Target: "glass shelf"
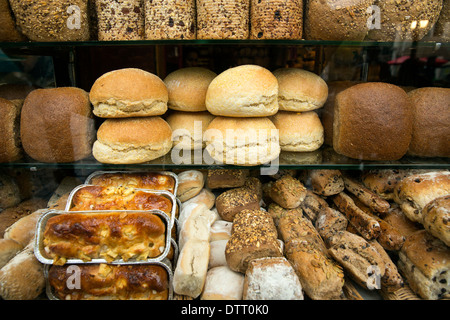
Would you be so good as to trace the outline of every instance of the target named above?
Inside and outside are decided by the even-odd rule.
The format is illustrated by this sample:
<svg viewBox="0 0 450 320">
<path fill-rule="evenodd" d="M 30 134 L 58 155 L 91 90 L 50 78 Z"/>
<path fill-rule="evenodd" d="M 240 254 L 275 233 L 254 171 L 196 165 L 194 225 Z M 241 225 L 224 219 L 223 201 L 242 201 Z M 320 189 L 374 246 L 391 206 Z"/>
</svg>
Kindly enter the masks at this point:
<svg viewBox="0 0 450 320">
<path fill-rule="evenodd" d="M 433 40 L 416 42 L 411 41 L 393 42 L 365 41 L 331 41 L 309 40 L 138 40 L 116 41 L 92 41 L 58 42 L 0 42 L 0 48 L 23 48 L 54 47 L 52 48 L 62 47 L 101 46 L 131 46 L 154 45 L 209 45 L 232 45 L 255 46 L 259 45 L 270 46 L 338 46 L 361 47 L 385 47 L 410 45 L 416 47 L 450 47 L 450 42 L 442 42 Z"/>
<path fill-rule="evenodd" d="M 239 166 L 219 164 L 215 162 L 196 161 L 194 153 L 184 159 L 188 161 L 172 161 L 170 153 L 164 156 L 146 163 L 134 164 L 106 164 L 98 162 L 92 157 L 77 162 L 67 163 L 47 163 L 37 162 L 30 159 L 9 163 L 0 163 L 0 169 L 5 168 L 17 168 L 34 170 L 43 169 L 63 169 L 86 170 L 163 170 L 186 169 L 210 169 L 214 168 L 253 169 L 314 169 L 368 170 L 369 169 L 450 169 L 450 162 L 448 158 L 425 158 L 405 157 L 397 161 L 388 161 L 384 162 L 374 161 L 362 161 L 345 157 L 336 153 L 332 149 L 324 148 L 318 151 L 308 153 L 282 152 L 277 160 L 267 164 L 252 166 Z"/>
</svg>

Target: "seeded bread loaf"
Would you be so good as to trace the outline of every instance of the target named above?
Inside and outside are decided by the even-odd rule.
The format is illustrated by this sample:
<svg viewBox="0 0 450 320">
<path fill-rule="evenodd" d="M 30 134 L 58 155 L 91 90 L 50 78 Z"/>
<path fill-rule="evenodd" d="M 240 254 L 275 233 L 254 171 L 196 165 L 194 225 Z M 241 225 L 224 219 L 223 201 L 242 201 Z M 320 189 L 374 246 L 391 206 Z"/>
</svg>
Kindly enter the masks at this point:
<svg viewBox="0 0 450 320">
<path fill-rule="evenodd" d="M 249 171 L 244 169 L 209 169 L 207 173 L 206 182 L 207 187 L 211 189 L 234 188 L 243 186 L 246 180 L 249 175 Z"/>
<path fill-rule="evenodd" d="M 58 0 L 38 1 L 10 0 L 10 5 L 16 19 L 17 26 L 23 34 L 33 41 L 88 41 L 90 36 L 88 9 L 87 1 L 83 0 Z"/>
<path fill-rule="evenodd" d="M 239 1 L 235 0 L 197 0 L 197 39 L 248 39 L 249 35 L 249 16 L 250 0 Z"/>
<path fill-rule="evenodd" d="M 17 28 L 14 20 L 8 0 L 0 0 L 0 24 L 2 27 L 0 30 L 0 41 L 23 41 L 27 39 L 21 34 Z"/>
<path fill-rule="evenodd" d="M 306 196 L 306 189 L 304 185 L 297 179 L 289 175 L 285 175 L 273 182 L 269 193 L 272 200 L 282 207 L 287 209 L 294 208 L 298 207 L 305 198 Z"/>
<path fill-rule="evenodd" d="M 228 221 L 232 222 L 236 214 L 243 210 L 247 209 L 252 210 L 257 210 L 260 208 L 258 195 L 253 191 L 243 187 L 228 190 L 220 194 L 216 199 L 216 207 L 218 212 L 222 219 Z"/>
<path fill-rule="evenodd" d="M 227 243 L 225 252 L 227 263 L 231 270 L 238 272 L 245 273 L 251 260 L 264 257 L 282 257 L 282 251 L 277 239 L 277 231 L 272 219 L 268 213 L 262 210 L 243 210 L 236 215 L 233 221 L 232 231 L 231 236 Z"/>
<path fill-rule="evenodd" d="M 152 1 L 145 1 L 145 38 L 149 40 L 172 39 L 178 39 L 191 40 L 196 38 L 196 21 L 195 0 L 179 0 L 175 1 L 161 0 L 154 0 Z"/>
<path fill-rule="evenodd" d="M 98 23 L 98 40 L 103 41 L 132 40 L 143 40 L 145 37 L 145 25 L 144 4 L 144 0 L 119 0 L 115 1 L 103 0 L 96 0 L 96 7 Z"/>
<path fill-rule="evenodd" d="M 288 39 L 297 40 L 302 39 L 303 27 L 303 0 L 282 0 L 270 1 L 252 0 L 250 7 L 250 39 Z"/>
</svg>

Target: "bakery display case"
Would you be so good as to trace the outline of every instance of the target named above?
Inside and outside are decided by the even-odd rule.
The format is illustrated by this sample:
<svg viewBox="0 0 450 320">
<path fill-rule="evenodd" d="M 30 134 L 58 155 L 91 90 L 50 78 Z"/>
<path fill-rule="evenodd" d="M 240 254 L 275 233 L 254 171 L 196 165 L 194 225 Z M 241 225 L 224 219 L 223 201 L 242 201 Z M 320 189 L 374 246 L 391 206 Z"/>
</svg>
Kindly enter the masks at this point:
<svg viewBox="0 0 450 320">
<path fill-rule="evenodd" d="M 410 1 L 376 0 L 279 0 L 222 0 L 42 1 L 0 0 L 0 205 L 0 299 L 11 300 L 295 300 L 448 300 L 450 248 L 448 221 L 450 166 L 450 3 L 445 0 Z"/>
</svg>

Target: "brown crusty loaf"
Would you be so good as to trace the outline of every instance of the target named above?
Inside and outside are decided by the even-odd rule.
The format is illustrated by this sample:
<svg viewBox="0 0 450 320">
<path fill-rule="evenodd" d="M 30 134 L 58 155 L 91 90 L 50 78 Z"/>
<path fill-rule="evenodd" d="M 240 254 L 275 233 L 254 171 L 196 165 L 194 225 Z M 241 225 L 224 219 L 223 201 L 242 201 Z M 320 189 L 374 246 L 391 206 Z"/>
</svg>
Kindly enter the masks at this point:
<svg viewBox="0 0 450 320">
<path fill-rule="evenodd" d="M 249 171 L 244 169 L 209 169 L 207 173 L 206 182 L 207 187 L 211 189 L 232 188 L 239 187 L 243 186 L 246 180 L 249 175 Z"/>
<path fill-rule="evenodd" d="M 368 39 L 387 42 L 392 41 L 419 41 L 423 39 L 434 26 L 438 19 L 443 5 L 444 0 L 412 0 L 406 1 L 384 0 L 377 0 L 374 4 L 380 9 L 379 23 L 379 27 L 371 28 L 368 34 Z"/>
<path fill-rule="evenodd" d="M 4 239 L 13 240 L 19 244 L 24 247 L 28 245 L 35 237 L 36 229 L 37 224 L 40 217 L 47 209 L 41 208 L 29 214 L 22 217 L 11 225 L 6 229 L 3 235 Z"/>
<path fill-rule="evenodd" d="M 355 85 L 339 93 L 336 98 L 333 127 L 333 147 L 336 152 L 347 157 L 363 160 L 383 161 L 388 160 L 398 160 L 406 154 L 411 140 L 412 128 L 412 115 L 410 101 L 405 91 L 397 86 L 385 83 L 378 83 L 370 82 Z"/>
<path fill-rule="evenodd" d="M 445 196 L 437 198 L 431 201 L 424 207 L 422 211 L 423 221 L 423 225 L 426 230 L 434 236 L 438 238 L 442 241 L 448 246 L 450 246 L 450 194 Z"/>
<path fill-rule="evenodd" d="M 272 1 L 266 1 L 252 0 L 250 4 L 250 39 L 287 39 L 298 40 L 302 39 L 303 27 L 303 0 L 286 1 L 282 0 Z"/>
<path fill-rule="evenodd" d="M 20 159 L 23 155 L 20 137 L 20 115 L 23 103 L 18 100 L 11 101 L 1 98 L 0 99 L 0 162 L 12 162 Z"/>
<path fill-rule="evenodd" d="M 368 11 L 369 6 L 373 5 L 373 0 L 352 0 L 343 2 L 330 0 L 308 0 L 306 4 L 305 19 L 305 38 L 309 40 L 353 41 L 362 41 L 367 34 L 368 30 L 367 22 L 371 15 Z"/>
<path fill-rule="evenodd" d="M 244 210 L 235 215 L 233 222 L 231 236 L 227 243 L 225 252 L 227 263 L 231 270 L 238 272 L 245 273 L 251 260 L 264 257 L 279 257 L 283 255 L 277 240 L 278 236 L 276 228 L 272 219 L 266 211 L 260 210 Z"/>
<path fill-rule="evenodd" d="M 399 254 L 398 268 L 406 278 L 411 289 L 417 294 L 424 299 L 435 300 L 449 296 L 450 268 L 449 262 L 450 260 L 450 249 L 443 242 L 429 234 L 426 230 L 421 230 L 414 233 L 408 237 Z"/>
<path fill-rule="evenodd" d="M 98 25 L 98 40 L 103 41 L 134 40 L 143 40 L 145 37 L 145 22 L 144 1 L 142 0 L 113 1 L 105 0 L 95 0 Z"/>
<path fill-rule="evenodd" d="M 447 195 L 450 193 L 450 172 L 446 171 L 439 171 L 413 175 L 402 180 L 397 186 L 395 190 L 394 200 L 400 207 L 408 218 L 412 221 L 423 223 L 423 217 L 422 210 L 429 202 L 439 197 Z"/>
<path fill-rule="evenodd" d="M 333 141 L 333 129 L 334 113 L 335 99 L 338 93 L 358 83 L 357 82 L 351 81 L 332 81 L 327 83 L 328 87 L 328 98 L 323 107 L 320 111 L 320 116 L 321 120 L 324 130 L 324 144 L 332 147 Z"/>
<path fill-rule="evenodd" d="M 143 10 L 145 13 L 145 39 L 149 40 L 172 39 L 177 39 L 192 40 L 196 39 L 196 19 L 195 0 L 172 1 L 164 0 L 159 0 L 155 1 L 145 1 Z"/>
<path fill-rule="evenodd" d="M 64 163 L 77 161 L 85 158 L 91 155 L 92 144 L 95 138 L 95 132 L 93 116 L 89 100 L 88 93 L 81 89 L 72 87 L 63 87 L 59 88 L 37 89 L 31 92 L 27 97 L 22 108 L 20 128 L 22 145 L 26 153 L 32 158 L 38 161 L 45 162 L 59 162 Z"/>
<path fill-rule="evenodd" d="M 218 213 L 223 220 L 232 222 L 236 214 L 245 209 L 250 210 L 258 210 L 260 207 L 260 200 L 257 193 L 249 189 L 244 187 L 240 187 L 227 190 L 217 196 L 215 204 L 217 209 Z"/>
<path fill-rule="evenodd" d="M 4 267 L 0 269 L 0 297 L 5 300 L 33 300 L 39 297 L 42 292 L 44 291 L 46 283 L 44 275 L 44 266 L 36 259 L 34 252 L 34 242 L 30 242 L 30 244 L 12 258 Z"/>
<path fill-rule="evenodd" d="M 289 175 L 285 175 L 273 182 L 269 194 L 272 200 L 282 207 L 287 209 L 294 208 L 298 207 L 305 198 L 306 196 L 306 189 L 304 185 L 297 179 Z"/>
<path fill-rule="evenodd" d="M 323 254 L 323 252 L 316 248 L 314 244 L 308 242 L 300 239 L 296 239 L 287 243 L 285 247 L 285 256 L 292 265 L 298 276 L 303 289 L 305 293 L 310 299 L 317 300 L 339 300 L 344 299 L 344 294 L 342 289 L 344 284 L 344 273 L 341 267 L 327 255 Z"/>
<path fill-rule="evenodd" d="M 20 31 L 32 41 L 88 41 L 90 36 L 90 31 L 87 0 L 73 0 L 69 1 L 61 0 L 36 1 L 10 0 L 10 4 Z"/>
<path fill-rule="evenodd" d="M 435 25 L 434 34 L 432 34 L 436 37 L 438 37 L 439 41 L 446 42 L 450 41 L 450 2 L 446 1 L 444 1 L 442 10 L 441 10 L 439 18 Z"/>
<path fill-rule="evenodd" d="M 316 194 L 323 196 L 331 196 L 339 193 L 344 190 L 344 181 L 340 170 L 322 169 L 314 169 L 309 171 L 309 175 L 312 191 Z"/>
<path fill-rule="evenodd" d="M 381 218 L 386 222 L 396 229 L 405 239 L 411 234 L 419 230 L 423 229 L 422 225 L 416 222 L 414 222 L 407 218 L 403 211 L 401 209 L 399 205 L 393 202 L 389 211 Z"/>
<path fill-rule="evenodd" d="M 25 41 L 26 37 L 21 34 L 16 26 L 12 12 L 8 0 L 0 0 L 0 24 L 2 27 L 0 30 L 0 41 Z"/>
<path fill-rule="evenodd" d="M 48 279 L 53 295 L 61 300 L 168 300 L 169 296 L 169 277 L 166 270 L 162 266 L 149 264 L 127 265 L 89 264 L 75 265 L 76 269 L 79 273 L 79 281 L 80 288 L 70 288 L 67 284 L 73 274 L 69 266 L 50 266 L 48 273 Z"/>
<path fill-rule="evenodd" d="M 419 88 L 408 93 L 410 99 L 413 112 L 413 126 L 411 143 L 408 150 L 408 154 L 423 157 L 450 157 L 450 145 L 448 141 L 450 134 L 450 107 L 450 88 Z"/>
<path fill-rule="evenodd" d="M 251 261 L 245 275 L 245 278 L 243 286 L 243 300 L 303 300 L 304 298 L 300 281 L 292 266 L 285 257 L 270 257 L 266 258 L 255 259 Z"/>
</svg>

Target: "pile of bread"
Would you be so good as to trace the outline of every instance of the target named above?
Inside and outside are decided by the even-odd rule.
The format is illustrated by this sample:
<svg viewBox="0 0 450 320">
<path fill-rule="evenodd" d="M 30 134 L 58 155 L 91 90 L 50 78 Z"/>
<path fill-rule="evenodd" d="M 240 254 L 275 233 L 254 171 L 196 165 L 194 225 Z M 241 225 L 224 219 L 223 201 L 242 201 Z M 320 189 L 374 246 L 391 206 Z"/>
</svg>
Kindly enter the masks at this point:
<svg viewBox="0 0 450 320">
<path fill-rule="evenodd" d="M 26 156 L 37 162 L 66 163 L 87 159 L 92 155 L 98 162 L 113 164 L 131 164 L 148 162 L 177 164 L 176 160 L 193 151 L 200 154 L 200 163 L 252 166 L 270 163 L 279 160 L 281 152 L 303 154 L 318 152 L 323 144 L 331 145 L 338 154 L 349 158 L 370 161 L 397 161 L 406 155 L 422 157 L 450 157 L 450 147 L 448 143 L 450 114 L 450 89 L 434 87 L 417 89 L 409 91 L 391 84 L 374 82 L 364 83 L 340 82 L 327 84 L 319 75 L 297 68 L 283 68 L 272 71 L 258 65 L 242 65 L 225 70 L 219 74 L 205 68 L 195 67 L 182 68 L 171 73 L 163 80 L 156 75 L 140 69 L 128 68 L 111 71 L 99 77 L 94 83 L 89 93 L 74 87 L 36 89 L 27 94 L 25 99 L 15 100 L 0 99 L 0 130 L 0 162 L 14 162 Z"/>
<path fill-rule="evenodd" d="M 355 283 L 367 290 L 374 290 L 384 298 L 389 299 L 406 289 L 413 293 L 408 298 L 447 299 L 449 294 L 450 230 L 448 226 L 450 199 L 450 174 L 448 170 L 382 169 L 361 172 L 325 169 L 305 170 L 283 170 L 273 176 L 261 176 L 257 170 L 232 169 L 210 169 L 206 170 L 177 170 L 178 186 L 175 192 L 179 202 L 176 227 L 176 233 L 172 232 L 173 245 L 169 283 L 176 299 L 298 300 L 305 299 L 321 300 L 350 299 L 347 284 Z M 1 203 L 3 210 L 0 214 L 2 237 L 0 241 L 0 298 L 5 299 L 41 299 L 48 283 L 44 264 L 37 259 L 35 244 L 39 218 L 47 213 L 48 209 L 65 210 L 71 193 L 81 183 L 79 179 L 66 177 L 49 198 L 34 198 Z M 89 296 L 99 284 L 86 280 L 90 287 L 70 294 Z M 0 190 L 6 193 L 15 186 L 10 178 L 2 176 L 4 183 Z M 111 272 L 104 267 L 87 269 L 87 274 L 98 275 Z M 143 298 L 139 292 L 130 291 L 125 297 Z M 116 286 L 117 282 L 110 278 L 107 285 Z M 58 292 L 68 292 L 64 286 L 58 288 Z"/>
<path fill-rule="evenodd" d="M 181 175 L 193 175 L 191 170 L 180 173 L 180 192 L 183 196 L 179 221 L 179 254 L 172 281 L 177 299 L 300 300 L 305 299 L 322 300 L 347 299 L 343 285 L 351 279 L 365 289 L 378 291 L 383 297 L 408 288 L 422 299 L 440 299 L 449 297 L 450 230 L 448 226 L 448 209 L 450 205 L 450 175 L 448 171 L 382 169 L 363 172 L 353 172 L 334 170 L 285 170 L 274 176 L 257 176 L 253 171 L 241 170 L 212 169 L 195 174 L 197 178 L 184 181 Z M 189 197 L 182 190 L 190 191 Z"/>
<path fill-rule="evenodd" d="M 141 0 L 122 1 L 92 0 L 88 1 L 74 0 L 50 0 L 43 2 L 31 2 L 24 0 L 0 0 L 1 21 L 5 21 L 5 28 L 0 31 L 0 41 L 22 41 L 28 39 L 34 41 L 85 41 L 98 39 L 103 41 L 116 40 L 195 39 L 304 39 L 311 40 L 356 41 L 369 40 L 388 41 L 421 40 L 429 33 L 441 41 L 448 41 L 450 34 L 448 29 L 450 5 L 444 0 L 408 1 L 382 0 L 352 0 L 337 2 L 333 0 L 312 0 L 272 1 L 248 0 L 244 1 L 228 0 L 186 0 L 175 3 L 167 0 L 154 0 L 150 2 Z"/>
</svg>

